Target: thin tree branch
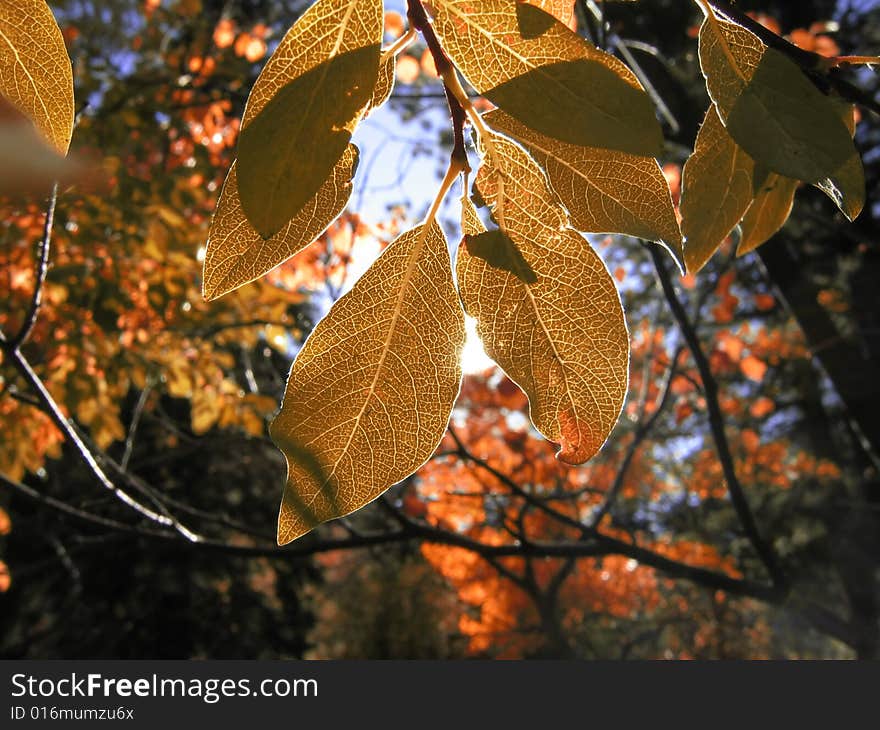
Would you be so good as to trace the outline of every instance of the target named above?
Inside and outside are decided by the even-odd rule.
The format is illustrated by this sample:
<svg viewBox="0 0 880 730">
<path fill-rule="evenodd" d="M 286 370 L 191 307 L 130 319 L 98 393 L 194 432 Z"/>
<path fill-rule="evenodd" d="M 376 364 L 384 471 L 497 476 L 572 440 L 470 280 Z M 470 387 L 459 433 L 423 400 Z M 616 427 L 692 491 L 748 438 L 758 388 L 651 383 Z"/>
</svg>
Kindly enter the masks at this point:
<svg viewBox="0 0 880 730">
<path fill-rule="evenodd" d="M 779 565 L 774 551 L 761 535 L 736 473 L 733 459 L 724 428 L 724 420 L 718 400 L 718 386 L 696 333 L 675 290 L 663 256 L 652 246 L 645 246 L 652 258 L 664 295 L 683 335 L 699 372 L 707 405 L 707 410 L 711 431 L 732 504 L 747 537 L 758 554 L 775 585 L 780 588 L 787 586 L 787 580 Z"/>
<path fill-rule="evenodd" d="M 444 79 L 443 85 L 453 127 L 453 137 L 454 141 L 451 156 L 452 163 L 459 170 L 466 173 L 470 171 L 464 140 L 464 125 L 467 117 L 464 108 L 447 81 L 450 74 L 454 77 L 456 73 L 455 67 L 443 48 L 435 32 L 421 0 L 407 0 L 407 17 L 412 28 L 421 33 L 432 56 L 438 75 Z"/>
<path fill-rule="evenodd" d="M 18 333 L 5 343 L 7 347 L 17 351 L 27 340 L 32 332 L 38 318 L 42 297 L 42 293 L 49 267 L 51 237 L 58 194 L 58 184 L 54 183 L 50 194 L 46 211 L 42 236 L 38 247 L 34 286 L 31 301 L 24 321 Z"/>
<path fill-rule="evenodd" d="M 135 438 L 146 403 L 151 390 L 151 383 L 148 381 L 140 393 L 134 409 L 132 417 L 127 434 L 125 443 L 124 452 L 120 462 L 120 467 L 122 471 L 126 471 L 133 452 Z"/>
<path fill-rule="evenodd" d="M 12 346 L 0 333 L 0 345 L 13 365 L 27 382 L 39 399 L 47 414 L 77 450 L 81 459 L 94 475 L 100 484 L 122 502 L 142 516 L 162 526 L 172 527 L 189 541 L 195 542 L 200 539 L 171 516 L 160 514 L 150 509 L 123 490 L 111 480 L 99 464 L 96 458 L 84 441 L 71 421 L 66 418 L 60 407 L 23 354 Z"/>
<path fill-rule="evenodd" d="M 599 557 L 616 554 L 631 558 L 644 565 L 660 570 L 669 577 L 687 580 L 710 589 L 727 591 L 730 595 L 747 596 L 775 604 L 781 603 L 782 595 L 774 588 L 707 569 L 678 562 L 643 548 L 599 534 L 592 541 L 532 542 L 527 545 L 492 545 L 449 531 L 411 520 L 401 513 L 401 528 L 393 531 L 334 539 L 302 539 L 283 547 L 238 545 L 216 540 L 203 539 L 197 542 L 184 541 L 178 533 L 122 523 L 75 508 L 59 500 L 43 495 L 29 487 L 0 474 L 0 481 L 21 495 L 87 525 L 100 527 L 168 544 L 176 544 L 190 549 L 241 557 L 265 557 L 275 559 L 306 557 L 321 553 L 417 540 L 470 550 L 486 559 L 510 557 L 557 558 Z"/>
<path fill-rule="evenodd" d="M 682 351 L 680 347 L 675 353 L 667 373 L 661 396 L 654 410 L 647 420 L 644 420 L 644 412 L 640 417 L 640 421 L 633 438 L 629 445 L 613 482 L 607 493 L 605 500 L 593 516 L 590 524 L 596 530 L 605 516 L 613 507 L 622 488 L 636 451 L 650 433 L 668 403 L 671 390 L 671 385 L 677 370 L 677 363 Z"/>
</svg>

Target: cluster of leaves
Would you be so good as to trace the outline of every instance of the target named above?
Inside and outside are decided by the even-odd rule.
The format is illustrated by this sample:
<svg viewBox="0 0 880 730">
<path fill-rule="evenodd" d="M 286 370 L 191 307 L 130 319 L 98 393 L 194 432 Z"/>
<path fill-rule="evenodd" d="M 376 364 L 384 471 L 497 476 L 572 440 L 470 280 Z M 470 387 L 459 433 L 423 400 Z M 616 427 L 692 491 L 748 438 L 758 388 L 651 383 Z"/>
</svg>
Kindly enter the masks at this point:
<svg viewBox="0 0 880 730">
<path fill-rule="evenodd" d="M 683 233 L 686 239 L 685 260 L 689 272 L 701 269 L 737 224 L 741 223 L 738 255 L 749 253 L 772 237 L 785 223 L 791 213 L 795 192 L 801 183 L 814 184 L 830 196 L 850 221 L 860 214 L 865 202 L 865 179 L 861 159 L 852 142 L 855 126 L 856 106 L 836 96 L 823 93 L 794 61 L 746 28 L 715 14 L 705 2 L 706 18 L 699 32 L 700 59 L 712 102 L 695 143 L 695 151 L 684 168 L 681 207 Z M 811 59 L 817 69 L 831 69 L 836 61 L 818 55 Z"/>
<path fill-rule="evenodd" d="M 817 184 L 853 219 L 864 205 L 864 173 L 853 143 L 853 105 L 833 96 L 827 75 L 840 60 L 808 54 L 808 69 L 777 48 L 787 43 L 771 33 L 760 37 L 736 14 L 700 0 L 705 19 L 700 34 L 700 60 L 712 103 L 684 172 L 679 225 L 667 181 L 655 159 L 664 138 L 651 101 L 635 74 L 619 60 L 590 44 L 570 28 L 572 2 L 546 7 L 503 0 L 437 0 L 427 12 L 419 0 L 408 1 L 409 30 L 383 52 L 383 8 L 380 0 L 318 0 L 286 34 L 251 90 L 243 119 L 237 159 L 224 185 L 208 241 L 203 292 L 211 300 L 257 278 L 307 246 L 347 204 L 359 150 L 349 142 L 357 123 L 390 96 L 396 56 L 421 32 L 449 102 L 455 141 L 449 170 L 423 223 L 401 235 L 319 324 L 295 360 L 272 436 L 288 459 L 288 479 L 279 516 L 278 543 L 288 543 L 323 522 L 357 510 L 418 469 L 434 451 L 445 430 L 461 381 L 459 354 L 464 342 L 463 310 L 473 317 L 487 352 L 528 395 L 534 427 L 560 445 L 558 459 L 583 464 L 600 449 L 617 420 L 627 392 L 628 336 L 620 300 L 606 267 L 580 232 L 626 234 L 661 243 L 691 274 L 700 269 L 741 220 L 740 254 L 753 250 L 785 224 L 799 181 Z M 435 219 L 438 207 L 457 176 L 470 170 L 463 133 L 466 119 L 476 132 L 480 163 L 472 194 L 490 228 L 468 196 L 466 174 L 462 199 L 463 244 L 458 249 L 455 283 L 445 241 Z M 481 115 L 462 86 L 459 74 L 497 109 Z"/>
<path fill-rule="evenodd" d="M 705 416 L 708 397 L 695 363 L 681 353 L 673 320 L 659 313 L 639 246 L 608 238 L 601 253 L 627 297 L 628 335 L 615 285 L 598 253 L 579 232 L 615 231 L 662 243 L 686 263 L 691 238 L 681 241 L 679 194 L 671 168 L 659 169 L 654 112 L 635 117 L 647 128 L 589 129 L 612 94 L 585 95 L 581 75 L 585 70 L 644 107 L 640 81 L 622 64 L 571 33 L 571 2 L 543 4 L 560 22 L 529 6 L 512 6 L 470 25 L 477 3 L 435 3 L 434 34 L 473 87 L 500 105 L 459 95 L 451 70 L 440 74 L 475 130 L 476 185 L 462 196 L 462 234 L 453 277 L 444 237 L 432 215 L 396 240 L 315 331 L 297 359 L 273 436 L 287 452 L 290 472 L 282 541 L 322 519 L 349 512 L 401 479 L 388 502 L 403 519 L 432 528 L 418 554 L 331 553 L 320 561 L 325 581 L 309 592 L 317 623 L 310 635 L 316 655 L 518 656 L 573 651 L 581 655 L 663 655 L 658 644 L 677 656 L 773 655 L 767 607 L 663 577 L 663 571 L 626 553 L 639 550 L 737 581 L 761 571 L 728 506 L 724 473 Z M 36 323 L 23 350 L 56 402 L 89 436 L 97 454 L 116 454 L 119 462 L 188 497 L 190 516 L 213 510 L 257 514 L 277 474 L 260 438 L 282 385 L 276 374 L 311 325 L 302 312 L 310 291 L 322 287 L 336 300 L 357 241 L 397 235 L 397 221 L 373 227 L 345 209 L 358 154 L 347 138 L 354 121 L 387 99 L 412 35 L 399 28 L 392 48 L 366 51 L 360 29 L 340 37 L 314 7 L 280 44 L 260 81 L 239 126 L 237 99 L 275 35 L 275 19 L 201 14 L 208 2 L 146 3 L 139 32 L 124 48 L 138 57 L 136 71 L 122 81 L 80 67 L 76 89 L 98 100 L 77 125 L 74 152 L 102 151 L 106 189 L 66 191 L 56 217 L 53 258 Z M 704 333 L 738 477 L 774 531 L 774 548 L 792 561 L 824 549 L 828 528 L 809 513 L 843 477 L 831 454 L 793 435 L 808 381 L 810 351 L 753 268 L 741 263 L 736 269 L 681 281 Z M 28 477 L 83 507 L 116 514 L 66 475 L 72 460 L 57 425 L 34 402 L 7 351 L 2 352 L 0 473 L 15 480 Z M 43 210 L 15 199 L 4 217 L 2 256 L 11 305 L 0 316 L 3 333 L 15 335 L 27 319 L 36 280 L 33 244 L 44 234 Z M 290 572 L 260 556 L 230 578 L 192 564 L 201 602 L 230 613 L 249 589 L 278 628 L 298 605 L 290 592 Z M 323 133 L 342 151 L 307 202 L 266 239 L 245 210 L 267 205 L 266 170 L 274 170 L 286 206 L 289 164 Z M 341 37 L 338 54 L 375 59 L 376 78 L 367 102 L 334 99 L 334 112 L 361 103 L 351 119 L 301 116 L 296 78 L 344 87 L 332 56 L 312 61 Z M 607 554 L 578 559 L 513 554 L 525 544 L 576 545 L 581 531 L 571 523 L 592 524 L 619 543 Z M 486 348 L 504 369 L 460 378 L 461 306 L 475 318 Z M 553 91 L 563 109 L 570 84 L 592 111 L 586 122 L 561 126 L 548 105 L 521 102 Z M 241 126 L 246 132 L 277 97 L 278 123 L 256 128 L 216 199 Z M 211 530 L 232 551 L 260 550 L 257 538 L 217 516 Z M 573 463 L 587 458 L 617 429 L 607 447 L 583 469 L 568 469 L 521 415 L 529 407 L 536 427 Z M 95 57 L 94 39 L 66 28 L 62 37 L 75 57 Z M 239 186 L 248 143 L 264 156 L 252 170 L 251 201 Z M 296 143 L 274 147 L 274 133 L 288 139 L 290 111 L 304 126 Z M 349 20 L 376 25 L 376 5 L 358 2 Z M 452 169 L 437 200 L 465 165 L 457 140 Z M 344 546 L 350 524 L 339 521 L 326 532 Z M 822 301 L 843 314 L 843 295 L 828 288 Z M 507 60 L 501 67 L 478 62 L 487 47 Z M 360 529 L 377 528 L 376 509 L 358 515 Z M 147 557 L 137 552 L 143 585 L 153 585 Z M 509 551 L 509 557 L 486 560 L 484 545 Z M 236 636 L 251 614 L 230 614 Z M 214 441 L 229 427 L 251 435 Z M 9 588 L 9 573 L 0 564 L 0 588 Z M 648 648 L 626 648 L 646 633 Z M 131 601 L 148 604 L 143 592 L 130 592 Z M 549 33 L 553 53 L 539 55 Z M 0 536 L 11 527 L 0 511 Z M 428 458 L 417 479 L 404 479 Z M 711 181 L 690 184 L 690 195 Z"/>
<path fill-rule="evenodd" d="M 171 98 L 149 99 L 149 105 L 180 104 L 184 110 L 163 140 L 150 133 L 155 122 L 145 114 L 122 110 L 126 128 L 114 130 L 110 139 L 101 118 L 87 114 L 77 123 L 77 154 L 84 158 L 101 146 L 113 152 L 102 156 L 103 187 L 71 196 L 58 213 L 54 238 L 58 253 L 41 292 L 45 305 L 31 335 L 39 345 L 32 356 L 45 364 L 45 383 L 56 399 L 88 429 L 101 449 L 127 436 L 120 415 L 130 389 L 191 401 L 191 431 L 200 435 L 214 426 L 238 426 L 255 436 L 263 435 L 265 419 L 275 409 L 275 400 L 243 389 L 236 372 L 240 353 L 262 341 L 284 354 L 297 331 L 296 308 L 304 302 L 303 284 L 333 275 L 340 262 L 325 254 L 336 240 L 340 253 L 361 223 L 351 216 L 338 220 L 308 262 L 274 273 L 272 280 L 226 299 L 221 306 L 207 307 L 198 291 L 201 264 L 192 255 L 204 242 L 200 226 L 207 222 L 221 178 L 217 168 L 228 160 L 228 149 L 235 143 L 237 124 L 228 115 L 228 102 L 215 102 L 202 90 L 175 91 L 170 84 L 161 90 Z M 17 4 L 20 23 L 6 17 L 5 34 L 19 50 L 17 64 L 6 65 L 17 75 L 4 79 L 3 93 L 34 119 L 49 141 L 58 138 L 57 149 L 65 152 L 73 129 L 73 81 L 65 42 L 44 2 Z M 43 215 L 38 206 L 19 196 L 5 203 L 3 266 L 9 273 L 9 309 L 2 314 L 4 331 L 13 333 L 23 326 L 34 285 L 33 241 L 43 235 Z M 0 446 L 0 470 L 14 479 L 41 470 L 45 456 L 58 456 L 62 436 L 41 411 L 7 394 L 0 404 L 9 435 Z M 157 21 L 138 37 L 140 47 L 159 46 L 164 30 Z M 193 55 L 163 58 L 170 78 L 177 62 L 191 67 Z M 32 23 L 38 11 L 47 14 L 46 37 Z M 66 74 L 51 73 L 46 58 L 56 60 Z M 9 91 L 23 87 L 30 109 Z M 36 79 L 34 89 L 15 84 L 23 77 Z M 112 109 L 117 100 L 103 100 Z M 50 179 L 41 178 L 44 192 Z"/>
</svg>

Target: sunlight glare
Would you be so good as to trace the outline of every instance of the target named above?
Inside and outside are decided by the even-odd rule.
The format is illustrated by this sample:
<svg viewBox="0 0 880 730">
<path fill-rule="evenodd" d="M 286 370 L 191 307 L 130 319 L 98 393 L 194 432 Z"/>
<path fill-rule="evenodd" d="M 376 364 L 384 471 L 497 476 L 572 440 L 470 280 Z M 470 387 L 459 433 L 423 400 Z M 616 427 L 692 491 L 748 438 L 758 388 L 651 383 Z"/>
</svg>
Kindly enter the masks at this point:
<svg viewBox="0 0 880 730">
<path fill-rule="evenodd" d="M 481 373 L 493 367 L 494 363 L 490 357 L 486 354 L 481 340 L 477 332 L 475 319 L 466 315 L 465 320 L 466 340 L 461 356 L 462 369 L 465 374 L 474 374 Z"/>
</svg>

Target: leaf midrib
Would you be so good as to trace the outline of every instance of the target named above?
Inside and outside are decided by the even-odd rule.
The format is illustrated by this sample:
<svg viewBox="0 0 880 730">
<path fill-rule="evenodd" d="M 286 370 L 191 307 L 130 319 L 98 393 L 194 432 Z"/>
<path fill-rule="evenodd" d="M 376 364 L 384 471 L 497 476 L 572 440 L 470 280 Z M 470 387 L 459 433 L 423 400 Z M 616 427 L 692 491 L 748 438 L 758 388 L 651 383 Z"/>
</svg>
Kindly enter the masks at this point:
<svg viewBox="0 0 880 730">
<path fill-rule="evenodd" d="M 577 407 L 569 383 L 569 376 L 567 362 L 560 354 L 552 337 L 541 316 L 536 298 L 527 284 L 520 282 L 519 286 L 523 288 L 531 305 L 535 317 L 551 349 L 554 358 L 560 367 L 565 388 L 565 395 L 572 409 L 572 414 L 577 414 Z M 497 216 L 499 226 L 504 227 L 505 210 L 507 199 L 504 189 L 504 180 L 508 173 L 496 164 L 495 173 L 498 177 L 494 210 Z M 575 416 L 579 447 L 582 442 L 581 419 Z M 587 391 L 593 399 L 598 412 L 600 411 L 598 403 L 591 389 L 587 387 Z M 558 434 L 562 436 L 562 429 L 557 413 L 556 418 Z"/>
<path fill-rule="evenodd" d="M 418 266 L 419 259 L 432 224 L 423 225 L 409 254 L 406 268 L 400 282 L 400 290 L 397 296 L 380 356 L 376 366 L 376 370 L 363 404 L 358 413 L 352 421 L 353 426 L 346 442 L 324 481 L 307 506 L 311 505 L 324 488 L 334 477 L 339 464 L 347 454 L 365 412 L 374 395 L 388 355 L 402 309 L 402 305 L 413 275 Z M 338 493 L 339 484 L 336 488 Z"/>
</svg>

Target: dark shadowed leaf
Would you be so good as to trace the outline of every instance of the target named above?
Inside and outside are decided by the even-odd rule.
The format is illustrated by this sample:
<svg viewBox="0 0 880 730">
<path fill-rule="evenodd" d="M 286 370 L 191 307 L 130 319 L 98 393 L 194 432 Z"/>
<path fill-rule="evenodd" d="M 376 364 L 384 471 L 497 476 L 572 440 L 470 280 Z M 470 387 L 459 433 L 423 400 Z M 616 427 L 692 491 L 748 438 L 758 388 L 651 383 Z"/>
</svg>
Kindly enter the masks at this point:
<svg viewBox="0 0 880 730">
<path fill-rule="evenodd" d="M 371 99 L 378 74 L 379 46 L 373 45 L 335 56 L 298 77 L 279 90 L 241 134 L 238 150 L 238 187 L 242 207 L 248 219 L 264 239 L 271 238 L 313 198 L 328 178 L 350 141 L 352 123 Z"/>
<path fill-rule="evenodd" d="M 644 155 L 657 155 L 662 145 L 662 133 L 649 98 L 631 72 L 617 59 L 597 49 L 546 12 L 531 5 L 500 0 L 437 0 L 434 4 L 437 31 L 455 63 L 475 88 L 509 114 L 540 133 L 574 144 L 608 148 Z"/>
<path fill-rule="evenodd" d="M 779 51 L 767 47 L 754 34 L 739 25 L 707 16 L 700 31 L 700 61 L 709 92 L 730 135 L 752 158 L 781 175 L 815 183 L 835 173 L 852 155 L 854 150 L 851 137 L 833 104 L 806 76 L 796 64 Z"/>
</svg>

